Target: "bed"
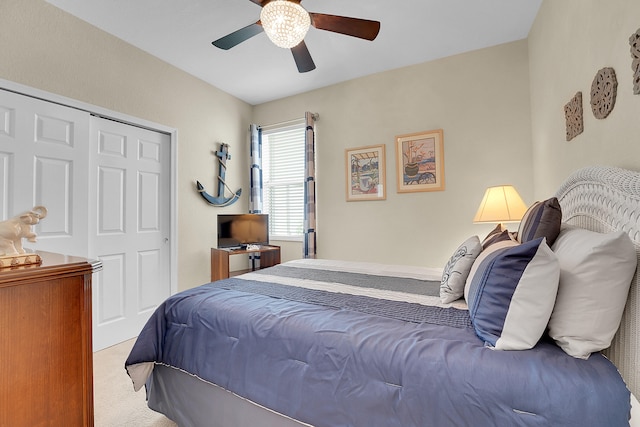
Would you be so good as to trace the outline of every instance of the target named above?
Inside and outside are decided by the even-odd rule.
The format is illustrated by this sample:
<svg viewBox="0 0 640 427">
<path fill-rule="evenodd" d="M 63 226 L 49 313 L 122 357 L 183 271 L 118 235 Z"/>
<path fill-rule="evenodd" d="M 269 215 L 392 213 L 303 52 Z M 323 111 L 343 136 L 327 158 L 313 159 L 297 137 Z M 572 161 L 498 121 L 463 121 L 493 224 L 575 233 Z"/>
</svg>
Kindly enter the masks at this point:
<svg viewBox="0 0 640 427">
<path fill-rule="evenodd" d="M 146 387 L 148 405 L 183 426 L 376 426 L 523 425 L 610 426 L 637 425 L 638 365 L 639 356 L 637 260 L 640 243 L 640 174 L 612 167 L 591 167 L 573 173 L 551 199 L 532 205 L 517 232 L 497 230 L 482 240 L 469 239 L 458 248 L 443 271 L 439 269 L 319 260 L 299 260 L 191 289 L 172 296 L 160 306 L 140 334 L 124 366 L 137 389 Z M 588 278 L 587 298 L 580 297 Z"/>
</svg>

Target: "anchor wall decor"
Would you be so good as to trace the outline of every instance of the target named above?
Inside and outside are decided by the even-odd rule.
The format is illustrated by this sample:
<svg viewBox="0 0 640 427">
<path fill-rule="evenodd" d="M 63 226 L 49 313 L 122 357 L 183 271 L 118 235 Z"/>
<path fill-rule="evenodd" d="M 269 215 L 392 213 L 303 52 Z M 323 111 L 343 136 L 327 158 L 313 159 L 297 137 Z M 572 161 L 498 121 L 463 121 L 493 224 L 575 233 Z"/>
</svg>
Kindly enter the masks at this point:
<svg viewBox="0 0 640 427">
<path fill-rule="evenodd" d="M 229 197 L 225 197 L 225 188 L 232 192 L 232 191 L 226 183 L 225 181 L 226 165 L 226 161 L 231 159 L 231 155 L 228 153 L 229 145 L 221 142 L 220 150 L 215 152 L 219 166 L 218 171 L 218 183 L 217 196 L 212 196 L 206 192 L 202 184 L 198 181 L 196 181 L 197 190 L 204 199 L 210 204 L 216 206 L 227 206 L 232 204 L 238 200 L 243 189 L 239 189 Z"/>
</svg>

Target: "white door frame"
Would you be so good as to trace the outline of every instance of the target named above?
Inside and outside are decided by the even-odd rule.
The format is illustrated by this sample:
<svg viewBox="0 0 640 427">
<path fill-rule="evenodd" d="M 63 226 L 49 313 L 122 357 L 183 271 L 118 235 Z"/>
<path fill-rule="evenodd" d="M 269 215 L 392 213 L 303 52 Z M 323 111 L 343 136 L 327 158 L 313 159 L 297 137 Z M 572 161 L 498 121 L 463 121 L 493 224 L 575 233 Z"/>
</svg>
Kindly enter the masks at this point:
<svg viewBox="0 0 640 427">
<path fill-rule="evenodd" d="M 170 279 L 171 294 L 175 294 L 178 290 L 177 253 L 177 220 L 178 216 L 177 189 L 177 129 L 156 123 L 73 99 L 3 79 L 0 79 L 0 88 L 9 91 L 45 101 L 51 102 L 84 111 L 105 118 L 163 133 L 169 134 L 171 147 L 170 182 L 171 191 L 170 198 L 171 219 L 170 224 L 170 266 L 171 270 Z"/>
</svg>

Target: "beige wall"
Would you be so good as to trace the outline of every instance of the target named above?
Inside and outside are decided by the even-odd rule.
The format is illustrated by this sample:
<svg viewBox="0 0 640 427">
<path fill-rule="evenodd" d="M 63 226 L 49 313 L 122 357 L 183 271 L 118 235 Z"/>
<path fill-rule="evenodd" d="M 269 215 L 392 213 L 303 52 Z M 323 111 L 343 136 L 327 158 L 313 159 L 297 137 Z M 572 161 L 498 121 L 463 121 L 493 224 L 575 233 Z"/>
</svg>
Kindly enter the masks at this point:
<svg viewBox="0 0 640 427">
<path fill-rule="evenodd" d="M 219 209 L 205 205 L 192 188 L 196 178 L 212 186 L 216 172 L 211 154 L 219 142 L 230 142 L 234 161 L 246 157 L 246 125 L 251 122 L 268 124 L 300 117 L 305 110 L 318 112 L 318 250 L 321 257 L 441 266 L 456 245 L 471 234 L 484 234 L 489 228 L 470 223 L 485 187 L 503 183 L 514 183 L 527 203 L 552 194 L 559 182 L 577 167 L 601 162 L 640 170 L 640 145 L 635 141 L 640 127 L 640 96 L 632 95 L 628 36 L 637 29 L 640 4 L 634 0 L 545 0 L 528 39 L 358 79 L 303 94 L 253 107 L 39 0 L 3 0 L 0 22 L 0 47 L 4 55 L 0 65 L 0 78 L 16 82 L 178 129 L 179 281 L 181 290 L 208 280 L 208 249 L 215 241 L 215 217 Z M 444 128 L 446 192 L 397 194 L 394 135 Z M 345 202 L 344 149 L 385 143 L 387 152 L 387 197 L 386 201 Z M 620 85 L 615 109 L 608 119 L 596 120 L 589 111 L 589 91 L 594 72 L 605 66 L 615 67 Z M 563 106 L 579 89 L 584 94 L 585 132 L 571 142 L 565 142 Z M 243 199 L 223 212 L 241 212 L 247 209 L 248 175 L 239 161 L 229 166 L 228 181 L 233 188 L 243 187 Z M 285 245 L 283 259 L 296 258 L 300 252 L 297 245 Z"/>
<path fill-rule="evenodd" d="M 366 77 L 280 100 L 255 106 L 254 119 L 256 123 L 269 124 L 300 117 L 304 111 L 318 112 L 317 134 L 318 257 L 441 267 L 458 244 L 473 234 L 485 234 L 491 227 L 471 224 L 486 186 L 510 183 L 518 188 L 526 202 L 532 202 L 531 138 L 528 81 L 528 57 L 526 41 L 520 41 Z M 398 194 L 397 190 L 394 136 L 439 128 L 444 129 L 446 191 Z M 345 202 L 345 148 L 386 144 L 387 199 L 383 201 Z"/>
<path fill-rule="evenodd" d="M 640 170 L 640 95 L 633 95 L 632 84 L 631 58 L 628 41 L 630 36 L 640 27 L 640 3 L 636 0 L 544 0 L 529 36 L 530 73 L 533 157 L 535 193 L 540 198 L 553 192 L 564 178 L 573 171 L 584 166 L 602 164 Z M 607 119 L 597 120 L 592 113 L 590 103 L 591 84 L 596 72 L 604 67 L 614 67 L 617 76 L 618 88 L 615 107 Z M 569 142 L 565 140 L 564 106 L 578 91 L 582 91 L 584 115 L 584 132 Z"/>
<path fill-rule="evenodd" d="M 248 208 L 248 166 L 237 160 L 248 157 L 246 138 L 252 112 L 251 106 L 79 20 L 40 0 L 2 0 L 0 11 L 0 78 L 116 111 L 174 128 L 178 130 L 178 169 L 177 173 L 178 211 L 178 276 L 179 290 L 199 285 L 209 280 L 209 248 L 216 243 L 215 220 L 220 209 L 207 205 L 195 191 L 195 179 L 200 180 L 213 193 L 214 179 L 217 173 L 211 151 L 217 149 L 220 142 L 230 143 L 233 156 L 228 168 L 227 181 L 233 188 L 243 188 L 243 198 L 231 207 L 225 208 L 224 212 L 242 212 Z"/>
</svg>

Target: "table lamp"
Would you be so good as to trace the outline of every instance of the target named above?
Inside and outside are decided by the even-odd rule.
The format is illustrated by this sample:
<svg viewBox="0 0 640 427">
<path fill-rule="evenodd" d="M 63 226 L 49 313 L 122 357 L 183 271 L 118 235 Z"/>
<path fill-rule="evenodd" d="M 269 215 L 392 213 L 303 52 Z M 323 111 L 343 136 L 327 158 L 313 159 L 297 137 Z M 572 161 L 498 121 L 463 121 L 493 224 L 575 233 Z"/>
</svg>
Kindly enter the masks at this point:
<svg viewBox="0 0 640 427">
<path fill-rule="evenodd" d="M 527 207 L 514 187 L 510 185 L 501 185 L 487 188 L 473 221 L 475 223 L 499 223 L 502 229 L 502 223 L 511 222 L 519 222 L 522 218 L 526 211 Z"/>
</svg>

